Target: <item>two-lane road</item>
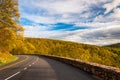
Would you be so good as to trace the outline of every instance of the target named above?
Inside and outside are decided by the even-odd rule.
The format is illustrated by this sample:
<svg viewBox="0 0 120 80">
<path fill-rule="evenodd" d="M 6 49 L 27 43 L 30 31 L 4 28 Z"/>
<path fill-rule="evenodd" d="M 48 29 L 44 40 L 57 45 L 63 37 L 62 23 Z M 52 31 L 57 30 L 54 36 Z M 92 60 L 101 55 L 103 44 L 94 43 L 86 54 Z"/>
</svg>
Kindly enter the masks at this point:
<svg viewBox="0 0 120 80">
<path fill-rule="evenodd" d="M 98 80 L 96 79 L 91 75 L 78 69 L 71 66 L 58 61 L 57 61 L 43 57 L 31 56 L 22 56 L 24 55 L 18 57 L 21 57 L 16 61 L 6 65 L 0 67 L 0 80 Z"/>
</svg>

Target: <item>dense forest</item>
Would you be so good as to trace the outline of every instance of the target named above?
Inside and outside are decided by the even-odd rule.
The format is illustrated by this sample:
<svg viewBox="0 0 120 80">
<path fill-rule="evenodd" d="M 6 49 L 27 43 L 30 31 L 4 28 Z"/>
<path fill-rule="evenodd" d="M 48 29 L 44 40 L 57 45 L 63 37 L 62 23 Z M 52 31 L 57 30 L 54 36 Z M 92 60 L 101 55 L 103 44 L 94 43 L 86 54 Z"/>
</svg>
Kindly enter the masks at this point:
<svg viewBox="0 0 120 80">
<path fill-rule="evenodd" d="M 119 56 L 120 54 L 120 43 L 115 43 L 117 44 L 114 44 L 103 46 L 106 47 L 111 51 L 114 53 L 118 54 Z"/>
<path fill-rule="evenodd" d="M 64 41 L 58 40 L 45 39 L 33 38 L 27 38 L 26 37 L 25 42 L 28 42 L 32 44 L 31 46 L 33 46 L 29 48 L 30 51 L 26 53 L 24 51 L 20 52 L 16 53 L 18 52 L 13 52 L 14 54 L 18 53 L 16 54 L 41 54 L 54 55 L 58 56 L 67 57 L 71 58 L 78 59 L 85 61 L 90 62 L 98 63 L 111 66 L 120 67 L 120 55 L 116 54 L 118 53 L 113 53 L 111 49 L 111 48 L 104 47 L 100 47 L 93 45 L 83 44 L 71 42 Z"/>
<path fill-rule="evenodd" d="M 106 47 L 116 48 L 120 48 L 120 43 L 116 43 L 116 44 L 107 45 Z"/>
</svg>

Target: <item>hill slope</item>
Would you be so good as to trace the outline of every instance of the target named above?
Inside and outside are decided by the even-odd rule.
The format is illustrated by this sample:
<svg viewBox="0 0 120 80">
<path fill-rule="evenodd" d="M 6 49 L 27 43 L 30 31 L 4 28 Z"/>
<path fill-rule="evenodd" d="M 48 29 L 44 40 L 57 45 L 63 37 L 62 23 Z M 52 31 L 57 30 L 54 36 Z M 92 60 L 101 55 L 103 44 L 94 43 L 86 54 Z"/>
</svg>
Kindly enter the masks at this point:
<svg viewBox="0 0 120 80">
<path fill-rule="evenodd" d="M 71 42 L 56 40 L 46 39 L 30 38 L 26 38 L 26 42 L 28 42 L 32 44 L 34 47 L 35 45 L 35 53 L 38 54 L 44 54 L 55 55 L 60 56 L 73 58 L 78 59 L 89 62 L 93 62 L 107 65 L 118 67 L 120 67 L 120 62 L 119 64 L 120 60 L 119 57 L 120 57 L 119 55 L 112 52 L 112 51 L 105 47 L 100 47 L 92 45 L 82 44 Z"/>
<path fill-rule="evenodd" d="M 120 43 L 116 43 L 118 44 L 115 44 L 104 46 L 110 49 L 109 50 L 119 55 L 120 55 Z"/>
<path fill-rule="evenodd" d="M 120 48 L 120 43 L 115 43 L 117 44 L 107 45 L 106 47 L 116 48 Z"/>
</svg>

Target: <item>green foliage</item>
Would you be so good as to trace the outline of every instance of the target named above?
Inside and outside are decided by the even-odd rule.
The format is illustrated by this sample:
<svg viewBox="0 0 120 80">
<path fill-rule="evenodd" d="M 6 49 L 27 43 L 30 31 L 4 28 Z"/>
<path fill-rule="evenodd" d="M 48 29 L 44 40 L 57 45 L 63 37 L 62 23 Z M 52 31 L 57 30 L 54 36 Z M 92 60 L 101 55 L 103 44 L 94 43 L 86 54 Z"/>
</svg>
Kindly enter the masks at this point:
<svg viewBox="0 0 120 80">
<path fill-rule="evenodd" d="M 65 57 L 71 57 L 69 58 L 79 59 L 84 61 L 98 63 L 111 66 L 120 67 L 120 61 L 119 57 L 120 57 L 118 54 L 113 53 L 113 51 L 111 51 L 111 49 L 104 47 L 100 47 L 92 45 L 82 44 L 71 42 L 56 40 L 46 39 L 30 38 L 26 38 L 26 40 L 24 41 L 31 43 L 34 47 L 35 45 L 35 54 L 44 54 L 53 55 Z"/>
</svg>

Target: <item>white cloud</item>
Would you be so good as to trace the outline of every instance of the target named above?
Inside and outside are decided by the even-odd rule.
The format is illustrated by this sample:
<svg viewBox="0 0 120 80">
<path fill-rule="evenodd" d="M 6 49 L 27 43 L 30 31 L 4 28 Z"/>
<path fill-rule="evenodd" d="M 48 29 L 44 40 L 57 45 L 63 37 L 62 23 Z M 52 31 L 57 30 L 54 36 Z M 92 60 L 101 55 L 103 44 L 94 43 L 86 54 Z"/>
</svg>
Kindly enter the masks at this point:
<svg viewBox="0 0 120 80">
<path fill-rule="evenodd" d="M 115 8 L 120 4 L 120 1 L 118 0 L 114 0 L 111 2 L 110 2 L 111 0 L 90 0 L 92 1 L 86 0 L 24 0 L 20 0 L 20 5 L 21 5 L 20 9 L 21 13 L 21 17 L 29 20 L 37 24 L 37 23 L 48 24 L 55 24 L 59 22 L 70 24 L 77 24 L 73 27 L 88 27 L 88 29 L 80 30 L 68 31 L 56 30 L 52 30 L 50 29 L 54 27 L 52 26 L 41 26 L 37 25 L 33 26 L 24 26 L 26 30 L 25 31 L 25 36 L 27 37 L 31 37 L 48 38 L 59 39 L 77 42 L 84 43 L 86 43 L 98 45 L 102 45 L 107 44 L 120 42 L 120 10 L 119 8 Z M 102 12 L 105 14 L 101 14 L 96 16 L 95 15 L 99 13 L 94 13 L 91 9 L 95 7 L 104 8 L 107 10 Z M 95 20 L 91 22 L 87 22 L 87 20 L 90 18 L 89 17 L 94 19 Z M 112 9 L 113 11 L 114 12 L 108 15 L 106 14 L 110 12 L 111 12 Z M 95 11 L 98 12 L 100 11 Z M 106 15 L 108 16 L 105 16 Z"/>
<path fill-rule="evenodd" d="M 120 25 L 120 21 L 115 21 L 111 22 L 94 22 L 82 23 L 76 23 L 76 26 L 81 27 L 79 26 L 84 26 L 90 28 L 103 28 L 112 26 L 116 25 Z"/>
<path fill-rule="evenodd" d="M 117 8 L 113 10 L 115 12 L 111 14 L 110 17 L 111 18 L 113 18 L 115 20 L 119 20 L 120 22 L 120 8 Z"/>
<path fill-rule="evenodd" d="M 113 0 L 113 1 L 109 3 L 104 5 L 103 7 L 107 9 L 106 10 L 104 14 L 107 14 L 108 13 L 115 8 L 120 5 L 120 0 Z"/>
<path fill-rule="evenodd" d="M 97 16 L 94 20 L 94 22 L 109 22 L 107 23 L 112 22 L 113 25 L 115 23 L 113 22 L 120 21 L 120 8 L 116 8 L 112 10 L 114 11 L 107 16 L 101 15 Z"/>
<path fill-rule="evenodd" d="M 107 2 L 107 0 L 91 0 L 93 1 L 85 0 L 46 0 L 48 1 L 44 0 L 35 0 L 37 1 L 31 0 L 20 0 L 20 5 L 21 17 L 24 17 L 38 23 L 44 23 L 49 24 L 58 22 L 69 23 L 79 22 L 83 20 L 82 18 L 86 19 L 90 17 L 91 17 L 91 11 L 88 10 L 92 9 L 90 7 L 93 5 L 101 5 L 99 4 Z M 87 12 L 83 14 L 84 11 L 87 11 Z M 28 8 L 28 12 L 26 11 L 27 9 L 25 8 Z M 29 4 L 29 5 L 26 4 L 30 3 Z M 35 12 L 37 13 L 34 13 Z M 27 15 L 24 15 L 25 14 Z"/>
<path fill-rule="evenodd" d="M 36 27 L 32 27 L 32 26 L 28 28 L 26 28 L 25 35 L 27 37 L 33 37 L 46 38 L 59 39 L 64 40 L 77 42 L 82 43 L 84 43 L 98 45 L 105 45 L 113 43 L 117 43 L 120 42 L 120 23 L 118 22 L 119 23 L 114 24 L 116 23 L 112 24 L 114 23 L 106 23 L 104 26 L 104 23 L 97 23 L 95 26 L 98 24 L 98 25 L 102 27 L 95 27 L 92 25 L 95 25 L 91 23 L 87 24 L 82 24 L 83 26 L 88 25 L 89 25 L 93 26 L 93 28 L 84 30 L 68 31 L 51 31 L 49 30 L 50 28 L 46 26 L 43 26 L 43 28 L 39 27 L 40 26 Z"/>
<path fill-rule="evenodd" d="M 46 26 L 43 26 L 41 29 L 41 26 L 35 26 L 37 27 L 29 26 L 24 26 L 25 30 L 25 37 L 29 37 L 40 38 L 52 38 L 57 39 L 57 37 L 58 37 L 64 33 L 64 31 L 51 31 L 49 30 L 50 28 Z"/>
<path fill-rule="evenodd" d="M 115 43 L 120 43 L 120 25 L 113 25 L 110 27 L 101 27 L 103 28 L 90 29 L 82 31 L 81 30 L 71 33 L 66 36 L 65 40 L 77 42 L 90 44 L 99 45 L 105 45 Z M 72 34 L 74 35 L 71 35 Z"/>
<path fill-rule="evenodd" d="M 120 0 L 114 0 L 110 2 L 103 5 L 103 8 L 107 9 L 106 10 L 104 13 L 104 15 L 95 16 L 97 17 L 93 20 L 96 22 L 110 22 L 114 21 L 112 22 L 116 21 L 120 21 L 120 14 L 119 16 L 120 12 L 120 8 L 117 7 L 120 6 Z M 109 15 L 106 16 L 106 14 L 108 14 L 109 12 Z"/>
<path fill-rule="evenodd" d="M 26 13 L 22 14 L 22 18 L 28 19 L 29 20 L 35 23 L 39 23 L 48 24 L 52 24 L 58 22 L 53 18 L 55 17 L 45 16 L 41 16 L 29 14 L 24 14 Z"/>
<path fill-rule="evenodd" d="M 48 30 L 52 27 L 45 26 L 36 25 L 32 26 L 24 26 L 26 32 L 27 31 L 34 31 L 32 32 L 41 31 Z"/>
</svg>

